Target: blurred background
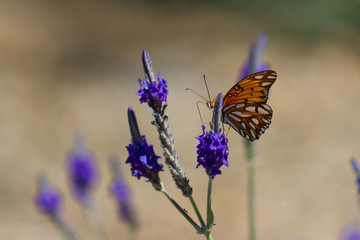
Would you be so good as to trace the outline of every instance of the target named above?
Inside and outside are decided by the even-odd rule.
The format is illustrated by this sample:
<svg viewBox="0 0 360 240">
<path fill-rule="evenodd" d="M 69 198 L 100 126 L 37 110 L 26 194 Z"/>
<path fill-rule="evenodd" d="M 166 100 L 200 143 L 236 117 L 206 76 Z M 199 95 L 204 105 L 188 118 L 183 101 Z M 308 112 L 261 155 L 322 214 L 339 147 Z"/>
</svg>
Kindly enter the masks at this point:
<svg viewBox="0 0 360 240">
<path fill-rule="evenodd" d="M 62 190 L 65 201 L 64 216 L 83 239 L 94 239 L 80 206 L 71 199 L 64 163 L 67 153 L 71 150 L 75 134 L 80 133 L 87 138 L 87 145 L 96 156 L 101 174 L 101 180 L 95 193 L 100 215 L 110 239 L 127 239 L 129 235 L 127 226 L 117 221 L 116 206 L 109 193 L 111 179 L 108 161 L 110 155 L 117 154 L 124 163 L 127 157 L 126 145 L 130 143 L 126 112 L 128 106 L 132 106 L 137 115 L 141 131 L 154 146 L 157 154 L 161 155 L 155 128 L 150 125 L 152 118 L 150 108 L 140 104 L 135 93 L 139 88 L 137 79 L 143 77 L 141 54 L 143 48 L 149 50 L 156 73 L 160 72 L 168 82 L 169 91 L 168 104 L 169 120 L 180 161 L 194 189 L 194 197 L 203 213 L 205 212 L 207 178 L 202 168 L 196 169 L 196 136 L 201 133 L 201 124 L 195 103 L 200 98 L 184 89 L 189 88 L 206 95 L 202 75 L 206 74 L 211 94 L 224 93 L 236 82 L 241 64 L 248 56 L 250 44 L 255 41 L 260 32 L 266 32 L 270 38 L 265 59 L 278 74 L 278 79 L 270 91 L 269 103 L 274 112 L 271 126 L 256 144 L 259 162 L 257 176 L 257 213 L 259 225 L 259 239 L 296 239 L 320 240 L 339 239 L 345 226 L 360 220 L 355 179 L 349 163 L 351 155 L 360 159 L 360 94 L 360 28 L 359 1 L 346 0 L 260 1 L 91 1 L 14 1 L 0 0 L 0 239 L 65 239 L 47 218 L 35 209 L 33 201 L 36 190 L 36 175 L 46 173 L 48 180 Z M 248 239 L 246 200 L 246 167 L 243 139 L 234 131 L 229 131 L 230 165 L 213 183 L 213 207 L 216 225 L 213 231 L 214 239 Z M 123 172 L 130 185 L 140 224 L 139 239 L 202 239 L 165 198 L 142 180 L 131 177 L 128 165 L 122 164 Z M 194 216 L 190 205 L 175 187 L 166 168 L 160 175 L 168 190 L 178 202 Z M 210 119 L 210 112 L 204 107 L 201 112 L 204 119 Z"/>
</svg>

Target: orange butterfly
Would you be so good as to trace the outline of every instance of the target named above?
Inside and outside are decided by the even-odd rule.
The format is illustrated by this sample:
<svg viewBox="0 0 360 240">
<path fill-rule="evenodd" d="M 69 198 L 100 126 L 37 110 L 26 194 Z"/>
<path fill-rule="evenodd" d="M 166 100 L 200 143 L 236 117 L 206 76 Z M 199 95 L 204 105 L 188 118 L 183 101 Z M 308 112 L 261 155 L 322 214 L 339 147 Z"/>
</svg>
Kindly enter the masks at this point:
<svg viewBox="0 0 360 240">
<path fill-rule="evenodd" d="M 223 97 L 222 120 L 223 123 L 228 124 L 242 136 L 249 140 L 254 141 L 260 137 L 270 125 L 273 111 L 270 106 L 266 104 L 268 99 L 269 90 L 277 78 L 276 72 L 272 70 L 268 70 L 253 74 L 243 79 L 233 86 Z M 216 98 L 212 102 L 207 102 L 207 106 L 211 109 L 213 109 L 215 104 Z"/>
</svg>

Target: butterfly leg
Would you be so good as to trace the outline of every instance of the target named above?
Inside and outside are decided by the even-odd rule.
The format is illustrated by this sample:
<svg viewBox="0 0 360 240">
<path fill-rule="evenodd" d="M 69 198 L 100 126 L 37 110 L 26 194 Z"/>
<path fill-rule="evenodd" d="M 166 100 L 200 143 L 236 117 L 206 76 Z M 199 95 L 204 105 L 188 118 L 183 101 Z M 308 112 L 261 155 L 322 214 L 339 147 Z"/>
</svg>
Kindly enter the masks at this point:
<svg viewBox="0 0 360 240">
<path fill-rule="evenodd" d="M 226 134 L 226 138 L 227 138 L 230 128 L 230 124 L 229 126 Z"/>
</svg>

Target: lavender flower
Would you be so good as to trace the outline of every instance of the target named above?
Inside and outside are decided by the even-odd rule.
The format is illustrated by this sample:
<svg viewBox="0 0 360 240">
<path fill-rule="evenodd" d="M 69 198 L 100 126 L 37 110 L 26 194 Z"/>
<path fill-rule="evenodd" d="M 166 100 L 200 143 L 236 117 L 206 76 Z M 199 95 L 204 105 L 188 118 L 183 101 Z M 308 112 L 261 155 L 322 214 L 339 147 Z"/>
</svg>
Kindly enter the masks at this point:
<svg viewBox="0 0 360 240">
<path fill-rule="evenodd" d="M 114 179 L 114 180 L 111 187 L 111 191 L 112 195 L 117 202 L 118 210 L 119 217 L 125 222 L 130 224 L 132 228 L 136 228 L 136 224 L 137 225 L 135 216 L 132 205 L 131 198 L 131 194 L 129 188 L 127 184 L 122 177 L 119 164 L 116 158 L 114 157 L 111 161 L 111 165 L 113 173 Z"/>
<path fill-rule="evenodd" d="M 136 140 L 132 141 L 132 143 L 126 147 L 128 151 L 129 155 L 125 163 L 129 163 L 131 166 L 132 175 L 138 178 L 145 177 L 151 182 L 159 183 L 159 171 L 163 171 L 163 165 L 158 163 L 158 159 L 161 157 L 154 154 L 153 146 L 148 144 L 144 136 L 142 136 L 140 141 Z"/>
<path fill-rule="evenodd" d="M 58 214 L 61 208 L 62 202 L 61 196 L 59 191 L 55 188 L 49 185 L 45 178 L 41 176 L 39 178 L 39 190 L 35 198 L 35 203 L 38 209 L 46 214 L 53 216 Z"/>
<path fill-rule="evenodd" d="M 267 34 L 263 33 L 259 35 L 257 42 L 252 44 L 250 50 L 250 54 L 249 58 L 245 61 L 242 68 L 241 68 L 238 81 L 239 81 L 248 76 L 254 73 L 262 71 L 269 69 L 269 64 L 263 62 L 263 57 L 265 53 L 267 42 Z"/>
<path fill-rule="evenodd" d="M 145 136 L 141 136 L 137 123 L 134 111 L 130 108 L 128 108 L 128 117 L 130 130 L 132 138 L 132 143 L 126 147 L 128 151 L 129 155 L 125 163 L 130 163 L 132 175 L 139 179 L 142 177 L 146 178 L 152 183 L 156 190 L 160 190 L 161 188 L 160 180 L 159 176 L 159 172 L 163 170 L 163 165 L 158 163 L 158 159 L 161 157 L 154 154 L 153 146 L 148 144 L 145 138 Z"/>
<path fill-rule="evenodd" d="M 357 178 L 356 176 L 356 181 L 358 189 L 359 195 L 360 193 L 360 165 L 358 161 L 354 158 L 350 158 L 352 159 L 350 161 L 354 170 L 354 173 L 355 171 Z"/>
<path fill-rule="evenodd" d="M 228 166 L 228 160 L 227 162 L 228 155 L 228 151 L 227 140 L 225 134 L 221 134 L 220 131 L 216 133 L 211 132 L 205 132 L 205 126 L 202 126 L 203 130 L 203 134 L 196 138 L 200 142 L 197 146 L 197 155 L 198 153 L 197 162 L 198 160 L 197 169 L 201 165 L 204 167 L 208 175 L 213 178 L 217 175 L 222 174 L 220 169 L 222 165 Z"/>
<path fill-rule="evenodd" d="M 68 171 L 71 183 L 72 192 L 74 196 L 81 204 L 85 204 L 87 200 L 88 200 L 90 196 L 90 192 L 95 186 L 97 182 L 98 178 L 98 174 L 94 156 L 82 146 L 82 141 L 75 143 L 75 150 L 70 153 L 68 157 L 67 164 Z"/>
<path fill-rule="evenodd" d="M 360 240 L 360 229 L 354 225 L 349 225 L 351 226 L 348 226 L 345 230 L 341 239 L 344 240 Z"/>
<path fill-rule="evenodd" d="M 136 94 L 141 97 L 140 98 L 140 103 L 142 103 L 147 102 L 149 106 L 153 108 L 155 107 L 158 109 L 162 104 L 162 103 L 167 101 L 167 96 L 168 92 L 167 87 L 167 83 L 165 79 L 162 79 L 160 74 L 158 74 L 157 78 L 158 82 L 154 81 L 150 81 L 146 78 L 141 81 L 141 79 L 138 79 L 140 87 L 140 89 Z"/>
<path fill-rule="evenodd" d="M 118 179 L 114 181 L 112 185 L 111 190 L 113 197 L 117 200 L 118 204 L 118 212 L 120 217 L 124 222 L 128 222 L 131 223 L 132 216 L 130 202 L 130 192 L 127 185 L 123 180 L 119 179 Z"/>
</svg>

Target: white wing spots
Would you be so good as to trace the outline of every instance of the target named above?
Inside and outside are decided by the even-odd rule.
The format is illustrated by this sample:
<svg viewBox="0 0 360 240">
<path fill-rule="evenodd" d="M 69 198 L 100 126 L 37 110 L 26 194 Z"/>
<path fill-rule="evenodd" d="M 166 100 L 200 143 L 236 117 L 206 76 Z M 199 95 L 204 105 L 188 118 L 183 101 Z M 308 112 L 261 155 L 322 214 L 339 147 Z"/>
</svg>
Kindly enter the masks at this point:
<svg viewBox="0 0 360 240">
<path fill-rule="evenodd" d="M 254 78 L 258 80 L 262 79 L 264 76 L 263 74 L 258 74 L 260 75 L 255 75 Z"/>
<path fill-rule="evenodd" d="M 244 107 L 246 105 L 242 103 L 241 104 L 237 104 L 236 107 L 237 109 L 240 108 Z"/>
<path fill-rule="evenodd" d="M 260 105 L 265 109 L 269 111 L 271 111 L 272 110 L 270 106 L 265 104 Z"/>
<path fill-rule="evenodd" d="M 243 113 L 239 111 L 235 111 L 231 112 L 231 114 L 242 118 L 250 117 L 253 115 Z"/>
<path fill-rule="evenodd" d="M 235 112 L 231 112 L 233 113 L 228 114 L 229 117 L 236 121 L 240 122 L 241 120 L 237 117 L 232 114 Z"/>
<path fill-rule="evenodd" d="M 268 94 L 269 91 L 266 89 L 265 89 L 261 91 L 265 94 Z"/>
<path fill-rule="evenodd" d="M 243 129 L 247 129 L 246 126 L 247 125 L 243 122 L 241 122 L 241 127 L 242 125 Z"/>
<path fill-rule="evenodd" d="M 256 135 L 254 130 L 252 129 L 250 129 L 250 131 L 252 138 L 256 138 Z"/>
<path fill-rule="evenodd" d="M 271 75 L 267 76 L 267 79 L 274 80 L 276 80 L 276 73 L 275 75 Z"/>
<path fill-rule="evenodd" d="M 245 135 L 242 129 L 240 129 L 240 133 L 243 137 Z"/>
<path fill-rule="evenodd" d="M 223 107 L 223 112 L 225 112 L 229 109 L 235 106 L 235 104 L 233 104 L 228 106 L 224 108 Z"/>
<path fill-rule="evenodd" d="M 234 129 L 238 132 L 239 132 L 239 129 L 234 125 L 236 124 L 232 124 L 234 123 L 228 120 L 227 118 L 226 121 L 227 125 L 228 124 Z M 240 131 L 242 131 L 241 128 Z M 240 133 L 241 135 L 241 132 Z"/>
<path fill-rule="evenodd" d="M 264 87 L 268 86 L 274 83 L 272 82 L 262 82 L 261 86 Z"/>
<path fill-rule="evenodd" d="M 245 108 L 246 111 L 255 113 L 256 111 L 256 107 L 254 106 L 249 106 Z"/>
<path fill-rule="evenodd" d="M 270 121 L 267 119 L 263 119 L 263 120 L 266 124 L 270 124 Z"/>
<path fill-rule="evenodd" d="M 265 115 L 268 114 L 268 110 L 267 112 L 266 110 L 262 108 L 258 108 L 258 113 Z"/>
<path fill-rule="evenodd" d="M 250 139 L 249 135 L 245 135 L 245 138 L 249 140 L 250 140 Z"/>
<path fill-rule="evenodd" d="M 249 122 L 249 125 L 254 129 L 256 129 L 256 126 L 251 122 Z"/>
<path fill-rule="evenodd" d="M 259 122 L 257 118 L 252 118 L 252 120 L 257 126 L 259 123 Z"/>
</svg>

